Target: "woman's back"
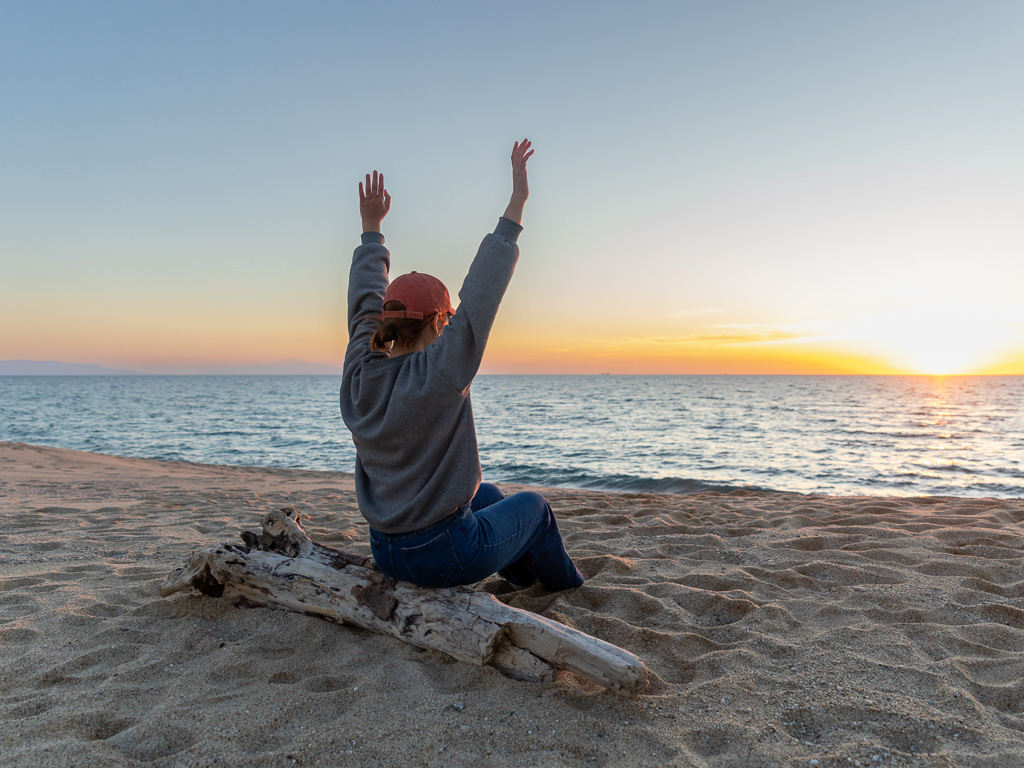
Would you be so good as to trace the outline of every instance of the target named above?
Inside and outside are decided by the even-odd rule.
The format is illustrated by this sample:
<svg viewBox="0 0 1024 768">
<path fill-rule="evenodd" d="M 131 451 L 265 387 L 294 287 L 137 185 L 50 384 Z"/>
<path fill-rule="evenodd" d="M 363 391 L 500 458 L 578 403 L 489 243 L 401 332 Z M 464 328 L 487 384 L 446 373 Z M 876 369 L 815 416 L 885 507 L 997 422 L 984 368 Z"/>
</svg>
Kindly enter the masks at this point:
<svg viewBox="0 0 1024 768">
<path fill-rule="evenodd" d="M 356 486 L 361 510 L 373 527 L 385 533 L 400 533 L 426 527 L 471 500 L 482 478 L 468 389 L 482 359 L 489 333 L 519 254 L 515 242 L 522 227 L 502 217 L 494 232 L 483 240 L 459 294 L 462 303 L 439 339 L 421 351 L 391 358 L 385 353 L 370 349 L 370 340 L 381 321 L 390 257 L 380 233 L 364 233 L 363 242 L 354 253 L 349 285 L 349 343 L 346 353 L 340 397 L 342 414 L 357 449 Z"/>
</svg>

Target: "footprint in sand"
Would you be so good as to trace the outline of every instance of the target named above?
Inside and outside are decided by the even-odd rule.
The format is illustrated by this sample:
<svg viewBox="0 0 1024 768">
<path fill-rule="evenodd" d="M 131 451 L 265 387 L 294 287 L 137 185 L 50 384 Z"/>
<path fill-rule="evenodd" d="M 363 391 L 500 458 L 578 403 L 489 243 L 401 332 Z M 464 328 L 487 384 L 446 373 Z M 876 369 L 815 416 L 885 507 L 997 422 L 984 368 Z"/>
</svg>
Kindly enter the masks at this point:
<svg viewBox="0 0 1024 768">
<path fill-rule="evenodd" d="M 176 754 L 192 746 L 195 742 L 194 730 L 171 725 L 165 722 L 144 722 L 120 732 L 107 742 L 128 758 L 145 763 L 150 763 Z"/>
<path fill-rule="evenodd" d="M 48 711 L 57 706 L 58 702 L 55 698 L 47 694 L 29 696 L 26 700 L 17 702 L 2 712 L 5 719 L 22 719 L 35 717 Z"/>
<path fill-rule="evenodd" d="M 845 705 L 831 705 L 826 702 L 814 707 L 799 707 L 785 710 L 780 714 L 781 728 L 796 740 L 829 747 L 847 742 L 866 741 L 880 744 L 890 750 L 907 753 L 925 753 L 934 751 L 938 747 L 940 732 L 935 727 L 929 728 L 927 720 L 908 717 L 898 713 Z M 952 736 L 952 731 L 945 735 L 947 739 Z M 952 727 L 947 725 L 941 730 L 948 730 Z"/>
<path fill-rule="evenodd" d="M 42 640 L 44 636 L 42 632 L 28 627 L 11 627 L 9 628 L 0 629 L 0 644 L 5 645 L 28 645 Z"/>
<path fill-rule="evenodd" d="M 33 543 L 29 545 L 31 550 L 35 552 L 47 552 L 59 549 L 65 546 L 65 542 L 61 541 L 44 541 L 46 542 Z"/>
<path fill-rule="evenodd" d="M 93 573 L 101 572 L 110 570 L 109 566 L 98 564 L 85 564 L 65 567 L 62 572 L 66 574 Z"/>
<path fill-rule="evenodd" d="M 133 646 L 109 646 L 97 650 L 86 652 L 64 663 L 55 666 L 42 673 L 38 678 L 37 687 L 47 687 L 77 683 L 85 681 L 102 680 L 109 678 L 116 668 L 125 663 L 133 661 L 138 657 L 139 650 Z"/>
<path fill-rule="evenodd" d="M 1024 581 L 1019 581 L 1015 583 L 1004 586 L 997 584 L 982 578 L 966 578 L 961 581 L 960 586 L 966 591 L 962 594 L 966 596 L 973 592 L 977 591 L 1005 598 L 1016 599 L 1020 599 L 1024 598 Z M 970 602 L 967 598 L 962 602 Z"/>
<path fill-rule="evenodd" d="M 135 720 L 127 718 L 119 718 L 104 710 L 95 710 L 71 716 L 67 721 L 66 728 L 69 733 L 87 740 L 105 740 L 114 736 L 135 724 Z"/>
<path fill-rule="evenodd" d="M 279 672 L 273 674 L 268 678 L 268 682 L 272 684 L 286 685 L 298 682 L 301 678 L 296 674 L 292 672 Z"/>
<path fill-rule="evenodd" d="M 352 687 L 352 680 L 331 676 L 315 677 L 307 683 L 305 687 L 307 691 L 318 693 L 327 693 Z"/>
<path fill-rule="evenodd" d="M 8 593 L 6 594 L 0 594 L 0 607 L 3 611 L 5 618 L 9 620 L 21 617 L 34 615 L 38 611 L 39 601 L 31 596 L 18 593 Z"/>
<path fill-rule="evenodd" d="M 72 612 L 76 615 L 88 618 L 112 618 L 126 613 L 129 609 L 124 606 L 112 604 L 100 601 L 92 601 L 72 608 Z"/>
<path fill-rule="evenodd" d="M 26 587 L 32 587 L 43 583 L 45 579 L 37 577 L 13 577 L 15 578 L 0 579 L 0 593 L 6 592 Z"/>
<path fill-rule="evenodd" d="M 1024 610 L 1004 603 L 985 603 L 974 608 L 974 611 L 987 621 L 994 622 L 1018 629 L 1024 629 Z"/>
<path fill-rule="evenodd" d="M 688 730 L 682 734 L 682 739 L 685 745 L 700 758 L 711 758 L 729 752 L 735 742 L 748 740 L 756 741 L 757 735 L 752 732 L 744 735 L 739 731 L 750 730 L 741 726 L 728 728 L 718 727 L 703 728 Z"/>
</svg>

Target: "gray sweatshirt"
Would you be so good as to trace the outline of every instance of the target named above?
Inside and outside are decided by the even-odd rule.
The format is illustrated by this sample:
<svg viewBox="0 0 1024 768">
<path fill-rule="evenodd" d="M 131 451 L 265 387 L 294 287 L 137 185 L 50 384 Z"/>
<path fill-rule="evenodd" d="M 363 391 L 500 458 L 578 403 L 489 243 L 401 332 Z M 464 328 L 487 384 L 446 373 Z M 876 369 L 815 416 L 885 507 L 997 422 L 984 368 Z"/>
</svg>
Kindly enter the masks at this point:
<svg viewBox="0 0 1024 768">
<path fill-rule="evenodd" d="M 339 406 L 356 448 L 355 482 L 359 509 L 372 527 L 382 533 L 397 534 L 419 530 L 436 522 L 472 500 L 482 480 L 469 388 L 482 360 L 489 333 L 518 258 L 517 240 L 522 227 L 502 217 L 493 233 L 484 238 L 460 290 L 458 310 L 440 338 L 424 350 L 392 358 L 370 349 L 369 343 L 383 310 L 383 297 L 389 282 L 390 256 L 380 233 L 362 233 L 362 243 L 354 252 L 348 288 L 349 343 L 346 351 Z"/>
</svg>

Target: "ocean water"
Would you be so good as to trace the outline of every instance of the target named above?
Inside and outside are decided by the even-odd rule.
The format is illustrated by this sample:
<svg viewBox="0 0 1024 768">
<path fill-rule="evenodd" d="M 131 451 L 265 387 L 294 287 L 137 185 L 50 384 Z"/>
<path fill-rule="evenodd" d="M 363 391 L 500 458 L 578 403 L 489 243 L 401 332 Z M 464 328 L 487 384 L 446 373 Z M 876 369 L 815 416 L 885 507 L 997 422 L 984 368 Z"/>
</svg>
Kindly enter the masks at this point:
<svg viewBox="0 0 1024 768">
<path fill-rule="evenodd" d="M 1024 377 L 604 376 L 479 376 L 472 389 L 485 480 L 526 484 L 678 493 L 749 488 L 837 494 L 1024 497 Z M 338 378 L 330 376 L 0 376 L 0 439 L 128 456 L 212 463 L 352 471 L 355 452 L 338 410 Z"/>
</svg>

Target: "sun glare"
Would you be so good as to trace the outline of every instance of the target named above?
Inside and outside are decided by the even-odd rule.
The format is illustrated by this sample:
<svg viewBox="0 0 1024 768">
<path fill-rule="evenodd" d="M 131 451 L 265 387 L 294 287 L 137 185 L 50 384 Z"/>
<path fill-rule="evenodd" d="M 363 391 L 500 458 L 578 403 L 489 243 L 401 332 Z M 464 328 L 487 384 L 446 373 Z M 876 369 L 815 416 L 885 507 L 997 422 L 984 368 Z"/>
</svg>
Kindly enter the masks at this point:
<svg viewBox="0 0 1024 768">
<path fill-rule="evenodd" d="M 982 310 L 970 310 L 946 306 L 934 306 L 873 316 L 860 322 L 850 335 L 855 340 L 868 346 L 891 361 L 894 366 L 909 373 L 929 375 L 952 375 L 973 373 L 994 361 L 1013 344 L 1013 328 L 1000 318 Z"/>
</svg>

